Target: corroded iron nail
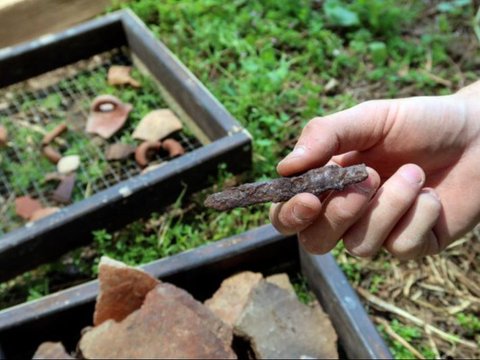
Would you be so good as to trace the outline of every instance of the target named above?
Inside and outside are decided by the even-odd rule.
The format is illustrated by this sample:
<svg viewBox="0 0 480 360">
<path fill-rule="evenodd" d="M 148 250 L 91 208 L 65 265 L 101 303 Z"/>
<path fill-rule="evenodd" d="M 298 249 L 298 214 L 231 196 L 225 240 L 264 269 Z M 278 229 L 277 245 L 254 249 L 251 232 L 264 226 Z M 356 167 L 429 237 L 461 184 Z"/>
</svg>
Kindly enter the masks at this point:
<svg viewBox="0 0 480 360">
<path fill-rule="evenodd" d="M 293 177 L 284 177 L 262 182 L 243 184 L 208 196 L 204 203 L 205 206 L 222 211 L 226 211 L 238 207 L 245 207 L 251 205 L 268 202 L 283 202 L 288 200 L 297 194 L 306 192 L 311 193 L 317 196 L 326 191 L 333 190 L 343 190 L 346 186 L 360 182 L 367 179 L 368 175 L 365 164 L 361 164 L 343 168 L 333 165 L 329 165 L 321 168 L 313 169 L 301 175 Z"/>
</svg>

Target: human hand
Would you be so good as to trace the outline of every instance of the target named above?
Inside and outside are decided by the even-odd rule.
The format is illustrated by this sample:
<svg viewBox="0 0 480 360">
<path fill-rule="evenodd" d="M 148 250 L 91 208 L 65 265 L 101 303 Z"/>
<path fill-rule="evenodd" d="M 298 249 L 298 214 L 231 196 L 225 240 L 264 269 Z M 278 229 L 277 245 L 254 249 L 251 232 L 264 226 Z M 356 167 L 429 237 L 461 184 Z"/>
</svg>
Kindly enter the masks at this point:
<svg viewBox="0 0 480 360">
<path fill-rule="evenodd" d="M 280 175 L 288 176 L 330 163 L 347 166 L 364 162 L 368 166 L 369 178 L 342 191 L 330 193 L 320 199 L 311 194 L 300 194 L 285 203 L 271 205 L 270 218 L 274 226 L 283 233 L 298 233 L 300 241 L 309 252 L 321 254 L 330 251 L 342 238 L 347 250 L 354 255 L 365 257 L 375 255 L 383 246 L 400 259 L 410 259 L 437 253 L 468 231 L 480 220 L 480 173 L 480 81 L 452 95 L 369 101 L 344 111 L 311 120 L 303 130 L 293 152 L 279 163 L 277 169 Z"/>
</svg>

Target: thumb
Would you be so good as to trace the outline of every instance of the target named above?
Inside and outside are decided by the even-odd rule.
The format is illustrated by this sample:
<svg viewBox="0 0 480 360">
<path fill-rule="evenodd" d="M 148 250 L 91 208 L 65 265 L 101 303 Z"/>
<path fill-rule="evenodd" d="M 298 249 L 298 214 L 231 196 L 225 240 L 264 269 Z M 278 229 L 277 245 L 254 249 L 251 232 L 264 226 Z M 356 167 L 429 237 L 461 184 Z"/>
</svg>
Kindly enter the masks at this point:
<svg viewBox="0 0 480 360">
<path fill-rule="evenodd" d="M 293 151 L 277 165 L 277 170 L 280 175 L 287 176 L 321 166 L 328 162 L 332 156 L 354 150 L 363 151 L 372 147 L 384 138 L 393 121 L 396 105 L 396 100 L 376 100 L 366 102 L 343 111 L 323 117 L 314 118 L 305 126 Z"/>
</svg>

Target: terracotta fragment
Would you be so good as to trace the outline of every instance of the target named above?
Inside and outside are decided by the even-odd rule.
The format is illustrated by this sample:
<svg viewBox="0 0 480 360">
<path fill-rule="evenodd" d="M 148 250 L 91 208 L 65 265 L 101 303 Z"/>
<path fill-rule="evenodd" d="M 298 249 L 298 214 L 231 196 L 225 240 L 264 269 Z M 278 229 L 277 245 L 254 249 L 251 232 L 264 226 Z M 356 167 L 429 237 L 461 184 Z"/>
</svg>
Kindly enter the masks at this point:
<svg viewBox="0 0 480 360">
<path fill-rule="evenodd" d="M 232 276 L 224 280 L 219 288 L 211 298 L 205 301 L 205 305 L 222 320 L 227 324 L 233 326 L 236 322 L 249 298 L 250 291 L 263 279 L 262 274 L 248 271 L 245 271 Z"/>
<path fill-rule="evenodd" d="M 42 207 L 41 203 L 37 200 L 34 199 L 29 196 L 23 196 L 15 199 L 15 204 L 16 214 L 26 220 L 30 219 L 33 213 L 38 210 L 42 208 Z"/>
<path fill-rule="evenodd" d="M 152 164 L 148 166 L 141 171 L 141 174 L 145 174 L 157 169 L 167 164 L 169 162 L 167 161 L 162 161 L 162 162 L 154 164 Z"/>
<path fill-rule="evenodd" d="M 272 358 L 276 359 L 281 358 L 293 359 L 306 358 L 338 358 L 337 347 L 337 335 L 327 315 L 319 307 L 311 307 L 299 302 L 296 295 L 266 281 L 262 281 L 251 291 L 249 299 L 235 326 L 235 334 L 249 341 L 256 358 L 263 359 Z"/>
<path fill-rule="evenodd" d="M 152 111 L 142 118 L 142 119 L 136 128 L 133 134 L 133 138 L 148 141 L 157 141 L 162 139 L 173 133 L 182 129 L 182 124 L 175 114 L 170 109 L 161 109 Z"/>
<path fill-rule="evenodd" d="M 132 146 L 128 144 L 118 143 L 111 145 L 106 149 L 105 156 L 108 161 L 117 160 L 121 160 L 130 157 L 135 151 L 135 147 Z"/>
<path fill-rule="evenodd" d="M 48 207 L 46 208 L 42 208 L 35 211 L 30 218 L 30 221 L 37 221 L 43 218 L 51 215 L 59 211 L 60 209 L 57 207 Z"/>
<path fill-rule="evenodd" d="M 53 164 L 57 164 L 60 160 L 62 157 L 60 153 L 51 146 L 48 145 L 48 146 L 43 147 L 42 151 L 45 157 Z"/>
<path fill-rule="evenodd" d="M 86 130 L 89 133 L 97 134 L 106 139 L 110 138 L 114 134 L 124 126 L 130 112 L 133 108 L 131 104 L 126 104 L 114 96 L 110 95 L 101 95 L 96 97 L 92 103 L 89 117 L 87 121 Z"/>
<path fill-rule="evenodd" d="M 121 321 L 131 313 L 140 308 L 147 293 L 160 283 L 157 279 L 140 269 L 134 268 L 104 256 L 102 256 L 99 266 L 99 275 L 100 291 L 97 299 L 94 316 L 94 325 L 98 325 L 109 319 L 117 321 Z"/>
<path fill-rule="evenodd" d="M 42 140 L 42 145 L 46 145 L 50 144 L 53 140 L 67 130 L 67 126 L 65 123 L 61 123 L 44 136 L 44 138 Z"/>
<path fill-rule="evenodd" d="M 169 157 L 172 158 L 183 155 L 185 152 L 185 150 L 181 144 L 181 143 L 174 139 L 167 139 L 163 141 L 162 142 L 162 148 L 168 152 L 169 153 Z"/>
<path fill-rule="evenodd" d="M 142 167 L 143 167 L 147 166 L 153 154 L 157 152 L 162 148 L 162 144 L 160 142 L 156 141 L 145 141 L 138 146 L 135 151 L 135 159 L 138 164 Z"/>
<path fill-rule="evenodd" d="M 68 174 L 77 170 L 80 165 L 80 157 L 77 155 L 70 155 L 68 156 L 63 157 L 58 161 L 57 166 L 57 171 L 61 174 Z"/>
<path fill-rule="evenodd" d="M 61 342 L 43 342 L 38 348 L 33 356 L 33 359 L 75 359 L 68 354 Z"/>
<path fill-rule="evenodd" d="M 54 192 L 52 196 L 52 199 L 59 203 L 66 204 L 70 203 L 75 183 L 75 174 L 71 174 L 64 177 Z"/>
<path fill-rule="evenodd" d="M 187 358 L 216 359 L 237 358 L 230 347 L 232 339 L 232 330 L 189 294 L 183 290 L 169 284 L 161 283 L 148 293 L 141 308 L 132 313 L 119 323 L 109 319 L 85 334 L 80 340 L 79 347 L 81 354 L 84 358 Z"/>
<path fill-rule="evenodd" d="M 137 88 L 142 85 L 130 75 L 132 68 L 129 66 L 114 65 L 109 68 L 107 78 L 109 85 L 130 85 Z"/>
<path fill-rule="evenodd" d="M 6 127 L 0 125 L 0 147 L 5 146 L 7 146 L 6 145 L 8 141 L 8 132 L 6 128 Z"/>
</svg>

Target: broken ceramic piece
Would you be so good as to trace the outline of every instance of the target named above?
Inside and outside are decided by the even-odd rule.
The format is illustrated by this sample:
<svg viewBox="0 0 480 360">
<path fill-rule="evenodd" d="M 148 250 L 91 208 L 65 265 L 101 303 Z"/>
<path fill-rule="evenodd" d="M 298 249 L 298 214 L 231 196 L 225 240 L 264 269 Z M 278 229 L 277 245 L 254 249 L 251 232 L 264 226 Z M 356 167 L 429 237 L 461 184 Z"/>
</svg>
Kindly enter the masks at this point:
<svg viewBox="0 0 480 360">
<path fill-rule="evenodd" d="M 142 86 L 141 84 L 131 76 L 131 72 L 132 68 L 129 66 L 114 65 L 109 68 L 107 79 L 109 84 L 114 86 L 119 85 L 130 85 L 137 88 Z"/>
<path fill-rule="evenodd" d="M 57 171 L 61 174 L 68 174 L 77 170 L 80 165 L 80 157 L 77 155 L 70 155 L 68 156 L 63 157 L 58 161 L 57 166 Z"/>
<path fill-rule="evenodd" d="M 111 145 L 106 149 L 105 154 L 106 158 L 108 161 L 117 160 L 121 160 L 130 157 L 135 151 L 135 147 L 132 146 L 128 144 L 121 143 L 118 143 Z"/>
<path fill-rule="evenodd" d="M 42 140 L 42 145 L 44 146 L 49 144 L 57 137 L 67 130 L 67 126 L 65 123 L 61 123 L 45 135 Z"/>
<path fill-rule="evenodd" d="M 184 154 L 185 150 L 181 144 L 181 143 L 174 139 L 169 138 L 163 141 L 162 142 L 162 148 L 168 152 L 169 153 L 169 157 L 172 158 L 180 156 Z"/>
<path fill-rule="evenodd" d="M 133 134 L 133 138 L 148 141 L 157 141 L 162 139 L 173 133 L 182 129 L 182 124 L 175 114 L 170 109 L 161 109 L 152 111 L 145 116 L 137 126 Z"/>
<path fill-rule="evenodd" d="M 269 276 L 265 278 L 265 282 L 266 281 L 275 285 L 293 294 L 295 294 L 295 290 L 291 282 L 290 281 L 288 274 L 284 273 L 280 273 L 278 274 L 274 274 Z"/>
<path fill-rule="evenodd" d="M 211 359 L 218 358 L 223 359 L 236 357 L 230 346 L 232 341 L 232 330 L 205 307 L 185 291 L 167 283 L 161 283 L 148 293 L 142 306 L 120 322 L 108 320 L 84 334 L 79 343 L 79 349 L 83 358 L 190 358 Z M 118 301 L 122 301 L 122 297 L 118 297 Z"/>
<path fill-rule="evenodd" d="M 235 334 L 250 342 L 257 359 L 280 358 L 298 359 L 303 358 L 338 358 L 337 345 L 337 335 L 327 315 L 319 307 L 313 307 L 300 303 L 295 294 L 266 281 L 261 281 L 250 293 L 249 299 L 235 325 Z"/>
<path fill-rule="evenodd" d="M 33 354 L 33 359 L 75 359 L 68 354 L 61 342 L 43 342 L 37 349 L 34 355 Z"/>
<path fill-rule="evenodd" d="M 222 282 L 220 287 L 211 298 L 205 301 L 205 305 L 222 320 L 228 325 L 233 326 L 236 322 L 249 298 L 250 291 L 263 279 L 262 274 L 246 271 L 234 275 L 226 279 Z"/>
<path fill-rule="evenodd" d="M 63 204 L 67 204 L 71 202 L 72 193 L 74 188 L 75 180 L 75 174 L 71 174 L 64 177 L 52 195 L 52 199 L 59 203 Z"/>
<path fill-rule="evenodd" d="M 15 206 L 16 214 L 26 220 L 29 220 L 34 212 L 42 208 L 42 207 L 41 203 L 37 200 L 34 199 L 29 196 L 23 196 L 15 199 Z"/>
<path fill-rule="evenodd" d="M 167 161 L 161 161 L 163 162 L 152 164 L 151 164 L 145 168 L 141 171 L 141 174 L 145 174 L 150 172 L 163 166 L 167 164 L 169 162 Z"/>
<path fill-rule="evenodd" d="M 147 166 L 149 162 L 151 157 L 162 148 L 162 144 L 158 141 L 145 141 L 142 143 L 136 148 L 135 153 L 135 159 L 138 164 L 142 167 L 146 167 Z"/>
<path fill-rule="evenodd" d="M 60 153 L 51 146 L 49 145 L 43 147 L 42 151 L 44 155 L 51 163 L 56 165 L 59 162 L 62 157 Z"/>
<path fill-rule="evenodd" d="M 6 145 L 8 141 L 8 132 L 5 126 L 0 126 L 0 147 L 5 146 L 7 146 Z"/>
<path fill-rule="evenodd" d="M 86 127 L 86 132 L 97 134 L 106 139 L 110 138 L 114 134 L 123 127 L 131 110 L 133 108 L 131 104 L 126 104 L 114 96 L 110 95 L 101 95 L 96 97 L 92 103 L 89 116 Z"/>
<path fill-rule="evenodd" d="M 94 325 L 96 326 L 110 319 L 117 321 L 121 321 L 134 311 L 141 307 L 147 293 L 157 286 L 160 282 L 156 279 L 141 269 L 130 267 L 118 261 L 103 256 L 100 261 L 98 278 L 100 284 L 100 288 L 96 303 L 94 317 Z"/>
<path fill-rule="evenodd" d="M 57 207 L 49 207 L 45 208 L 42 208 L 37 210 L 31 215 L 30 220 L 31 221 L 37 221 L 41 219 L 51 215 L 59 211 L 60 209 Z"/>
</svg>

